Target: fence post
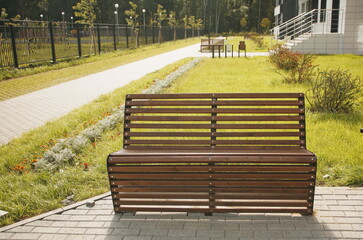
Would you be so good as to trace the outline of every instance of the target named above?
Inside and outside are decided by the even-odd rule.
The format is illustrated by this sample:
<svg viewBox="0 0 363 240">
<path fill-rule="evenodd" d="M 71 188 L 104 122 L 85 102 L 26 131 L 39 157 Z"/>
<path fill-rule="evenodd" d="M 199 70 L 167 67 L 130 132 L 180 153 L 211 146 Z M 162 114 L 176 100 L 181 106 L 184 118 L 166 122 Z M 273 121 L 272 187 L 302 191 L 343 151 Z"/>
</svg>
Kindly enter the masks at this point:
<svg viewBox="0 0 363 240">
<path fill-rule="evenodd" d="M 98 43 L 98 49 L 100 55 L 101 52 L 101 43 L 100 32 L 99 23 L 97 23 L 97 29 Z"/>
<path fill-rule="evenodd" d="M 14 30 L 12 25 L 10 25 L 10 32 L 11 36 L 12 48 L 13 56 L 14 64 L 15 68 L 18 68 L 19 67 L 17 55 L 16 46 L 16 42 L 15 37 Z"/>
<path fill-rule="evenodd" d="M 152 36 L 153 44 L 155 44 L 155 37 L 154 28 L 154 24 L 152 24 Z"/>
<path fill-rule="evenodd" d="M 54 64 L 56 61 L 56 53 L 55 51 L 54 36 L 52 22 L 53 21 L 49 21 L 49 26 L 50 40 L 51 46 L 52 60 Z"/>
<path fill-rule="evenodd" d="M 79 57 L 83 57 L 82 56 L 81 41 L 79 27 L 79 23 L 76 23 L 77 36 L 78 52 Z"/>
<path fill-rule="evenodd" d="M 128 25 L 126 22 L 126 29 L 125 27 L 126 31 L 126 48 L 129 48 L 129 44 L 128 31 Z"/>
<path fill-rule="evenodd" d="M 114 26 L 113 29 L 113 33 L 114 47 L 115 52 L 117 49 L 116 43 L 117 45 L 116 40 L 116 24 L 112 25 Z"/>
<path fill-rule="evenodd" d="M 146 46 L 148 43 L 148 35 L 147 37 L 148 33 L 147 28 L 146 26 L 144 29 L 145 38 L 146 42 Z"/>
</svg>

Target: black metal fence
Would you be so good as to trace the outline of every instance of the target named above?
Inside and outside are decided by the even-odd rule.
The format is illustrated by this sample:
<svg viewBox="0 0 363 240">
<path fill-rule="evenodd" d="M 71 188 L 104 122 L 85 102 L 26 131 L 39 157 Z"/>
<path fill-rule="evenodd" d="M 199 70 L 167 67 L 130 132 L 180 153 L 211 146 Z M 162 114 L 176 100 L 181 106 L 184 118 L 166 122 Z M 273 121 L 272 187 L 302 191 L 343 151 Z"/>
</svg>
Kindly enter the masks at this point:
<svg viewBox="0 0 363 240">
<path fill-rule="evenodd" d="M 0 68 L 13 66 L 18 67 L 21 65 L 48 61 L 55 62 L 60 59 L 87 56 L 104 52 L 135 47 L 136 34 L 130 27 L 125 24 L 95 24 L 93 28 L 86 24 L 63 22 L 29 21 L 0 21 Z M 161 27 L 161 42 L 200 36 L 201 31 L 192 29 L 186 29 L 166 27 Z M 157 43 L 159 42 L 159 28 L 155 26 L 140 26 L 138 31 L 139 39 L 139 46 Z"/>
</svg>

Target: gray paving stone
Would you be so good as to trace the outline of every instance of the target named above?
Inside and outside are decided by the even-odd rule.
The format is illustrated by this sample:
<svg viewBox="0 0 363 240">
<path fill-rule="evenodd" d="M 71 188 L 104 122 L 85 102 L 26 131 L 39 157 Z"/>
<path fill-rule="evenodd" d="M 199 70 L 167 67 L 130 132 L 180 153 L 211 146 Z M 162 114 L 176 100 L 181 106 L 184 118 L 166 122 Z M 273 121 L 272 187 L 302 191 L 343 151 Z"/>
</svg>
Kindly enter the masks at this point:
<svg viewBox="0 0 363 240">
<path fill-rule="evenodd" d="M 283 238 L 283 231 L 277 230 L 268 230 L 270 231 L 264 230 L 260 230 L 256 231 L 255 229 L 254 233 L 254 237 L 257 238 L 266 238 L 279 239 Z"/>
<path fill-rule="evenodd" d="M 363 231 L 343 231 L 341 232 L 344 238 L 359 239 L 363 239 Z"/>
<path fill-rule="evenodd" d="M 20 226 L 18 227 L 13 228 L 7 231 L 9 232 L 13 232 L 18 233 L 26 232 L 30 232 L 36 227 L 32 226 Z"/>
<path fill-rule="evenodd" d="M 54 214 L 56 215 L 52 215 L 44 218 L 45 220 L 62 221 L 66 221 L 72 216 L 70 215 L 64 215 Z"/>
<path fill-rule="evenodd" d="M 188 222 L 186 223 L 185 224 L 184 229 L 188 230 L 191 229 L 211 229 L 212 225 L 212 223 L 208 222 Z"/>
<path fill-rule="evenodd" d="M 363 216 L 363 212 L 353 211 L 355 212 L 351 211 L 346 211 L 345 214 L 346 216 L 351 217 L 360 217 L 362 218 Z"/>
<path fill-rule="evenodd" d="M 56 233 L 61 229 L 58 227 L 36 227 L 31 231 L 34 233 Z"/>
<path fill-rule="evenodd" d="M 256 229 L 263 230 L 267 230 L 267 224 L 265 223 L 240 223 L 240 229 L 243 230 Z"/>
<path fill-rule="evenodd" d="M 284 238 L 309 238 L 313 237 L 312 232 L 307 230 L 303 231 L 289 230 L 284 230 L 283 233 Z"/>
<path fill-rule="evenodd" d="M 344 217 L 345 215 L 344 211 L 319 211 L 318 215 L 324 217 Z"/>
<path fill-rule="evenodd" d="M 351 224 L 354 229 L 354 230 L 359 231 L 363 231 L 363 225 L 361 224 Z"/>
<path fill-rule="evenodd" d="M 69 210 L 64 212 L 63 211 L 62 215 L 87 215 L 87 212 L 88 214 L 89 210 Z"/>
<path fill-rule="evenodd" d="M 65 239 L 68 240 L 93 240 L 97 237 L 94 235 L 70 235 Z"/>
<path fill-rule="evenodd" d="M 183 229 L 184 227 L 187 223 L 178 221 L 173 221 L 171 222 L 157 222 L 157 224 L 156 228 L 161 229 Z"/>
<path fill-rule="evenodd" d="M 238 230 L 240 226 L 239 223 L 229 222 L 220 222 L 218 223 L 211 223 L 212 225 L 212 229 L 234 229 Z"/>
<path fill-rule="evenodd" d="M 363 206 L 363 201 L 357 200 L 351 200 L 343 201 L 345 200 L 340 200 L 338 201 L 339 205 L 344 206 Z"/>
<path fill-rule="evenodd" d="M 66 228 L 61 228 L 58 232 L 58 233 L 67 234 L 84 234 L 87 230 L 87 228 L 72 228 L 64 227 Z"/>
<path fill-rule="evenodd" d="M 152 240 L 152 237 L 150 236 L 127 236 L 123 239 L 126 240 Z"/>
<path fill-rule="evenodd" d="M 168 236 L 175 237 L 195 237 L 196 235 L 196 231 L 198 230 L 191 230 L 187 231 L 178 229 L 171 229 L 170 231 L 169 229 Z"/>
<path fill-rule="evenodd" d="M 91 209 L 93 210 L 89 210 L 87 214 L 90 215 L 109 215 L 113 214 L 113 210 L 101 209 L 95 210 L 97 209 Z"/>
<path fill-rule="evenodd" d="M 149 222 L 141 221 L 134 221 L 133 223 L 132 221 L 129 227 L 130 228 L 156 228 L 157 223 L 154 221 Z"/>
<path fill-rule="evenodd" d="M 45 234 L 42 234 L 39 238 L 38 240 L 66 240 L 69 235 L 54 234 L 50 234 L 49 233 Z"/>
<path fill-rule="evenodd" d="M 329 206 L 329 210 L 334 211 L 347 211 L 352 210 L 350 211 L 355 211 L 355 210 L 354 206 Z"/>
<path fill-rule="evenodd" d="M 80 222 L 70 222 L 60 221 L 56 221 L 52 223 L 51 227 L 77 227 Z"/>
<path fill-rule="evenodd" d="M 103 235 L 98 235 L 97 237 L 96 235 L 94 239 L 97 240 L 122 240 L 123 238 L 123 236 L 119 236 Z"/>
<path fill-rule="evenodd" d="M 34 221 L 26 224 L 25 226 L 51 226 L 54 222 L 54 221 L 38 220 L 36 221 Z"/>
<path fill-rule="evenodd" d="M 224 229 L 220 229 L 218 230 L 214 229 L 210 230 L 198 229 L 197 232 L 197 237 L 225 237 L 225 231 Z"/>
<path fill-rule="evenodd" d="M 168 235 L 168 229 L 142 229 L 140 233 L 140 236 L 152 236 L 150 237 L 156 236 L 160 236 L 167 237 Z"/>
<path fill-rule="evenodd" d="M 286 223 L 282 224 L 278 223 L 268 223 L 267 225 L 267 229 L 270 230 L 293 230 L 297 229 L 295 228 L 295 224 L 291 223 Z"/>
<path fill-rule="evenodd" d="M 94 221 L 109 222 L 116 222 L 120 221 L 121 215 L 113 215 L 107 216 L 104 215 L 100 216 L 92 216 L 94 219 Z M 121 218 L 125 220 L 127 219 L 125 218 Z"/>
<path fill-rule="evenodd" d="M 6 240 L 11 238 L 15 233 L 0 232 L 0 239 L 2 240 Z"/>
<path fill-rule="evenodd" d="M 325 231 L 326 230 L 353 230 L 353 228 L 351 224 L 324 224 Z"/>
<path fill-rule="evenodd" d="M 157 236 L 153 236 L 152 240 L 181 240 L 181 238 L 177 237 L 172 237 L 168 236 L 170 237 Z"/>
<path fill-rule="evenodd" d="M 87 215 L 70 215 L 70 218 L 67 220 L 72 221 L 94 221 L 96 217 L 97 216 Z"/>
<path fill-rule="evenodd" d="M 99 228 L 104 227 L 105 223 L 103 222 L 75 222 L 77 223 L 76 226 L 76 227 L 80 227 L 95 228 Z"/>
<path fill-rule="evenodd" d="M 346 218 L 340 217 L 334 217 L 335 222 L 338 223 L 362 223 L 362 220 L 360 218 L 344 217 Z"/>
<path fill-rule="evenodd" d="M 30 240 L 34 240 L 38 239 L 41 235 L 42 234 L 36 233 L 16 233 L 10 238 L 13 239 L 19 239 Z"/>
<path fill-rule="evenodd" d="M 137 229 L 136 228 L 132 229 L 114 229 L 114 232 L 113 230 L 112 235 L 123 236 L 138 236 L 141 231 L 141 229 Z"/>
<path fill-rule="evenodd" d="M 334 238 L 342 238 L 342 235 L 340 231 L 319 231 L 313 230 L 312 233 L 314 237 L 318 237 L 323 238 L 323 237 Z"/>
<path fill-rule="evenodd" d="M 85 234 L 92 235 L 108 235 L 112 234 L 112 233 L 114 229 L 100 228 L 89 228 L 85 233 Z"/>
<path fill-rule="evenodd" d="M 309 224 L 295 224 L 295 226 L 296 230 L 300 231 L 307 230 L 324 230 L 324 226 L 325 224 L 316 223 L 313 223 Z"/>
</svg>

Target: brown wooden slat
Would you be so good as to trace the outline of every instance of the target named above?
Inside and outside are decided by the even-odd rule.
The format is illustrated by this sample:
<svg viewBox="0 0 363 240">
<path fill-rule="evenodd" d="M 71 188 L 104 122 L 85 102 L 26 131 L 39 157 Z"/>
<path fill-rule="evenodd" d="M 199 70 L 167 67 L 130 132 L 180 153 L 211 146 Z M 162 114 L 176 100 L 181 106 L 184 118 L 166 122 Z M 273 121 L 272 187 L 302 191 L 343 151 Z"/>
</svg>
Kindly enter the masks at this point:
<svg viewBox="0 0 363 240">
<path fill-rule="evenodd" d="M 189 99 L 196 98 L 200 99 L 205 98 L 299 98 L 304 96 L 304 94 L 302 93 L 213 93 L 192 93 L 190 94 L 129 94 L 125 97 L 128 99 Z"/>
<path fill-rule="evenodd" d="M 132 150 L 185 150 L 189 151 L 198 150 L 209 150 L 213 149 L 218 150 L 298 150 L 302 148 L 298 146 L 214 146 L 162 146 L 125 146 L 125 148 Z"/>
<path fill-rule="evenodd" d="M 226 171 L 231 172 L 277 172 L 297 172 L 295 173 L 304 172 L 315 172 L 317 168 L 310 166 L 278 165 L 263 166 L 265 165 L 247 165 L 243 166 L 239 165 L 215 166 L 197 166 L 193 165 L 181 166 L 176 165 L 170 166 L 155 165 L 151 166 L 139 165 L 132 166 L 127 165 L 121 166 L 108 167 L 109 173 L 128 172 L 142 173 L 147 172 L 147 173 L 154 172 L 171 172 L 175 173 L 182 172 L 218 172 L 222 172 Z"/>
<path fill-rule="evenodd" d="M 127 128 L 145 128 L 168 129 L 209 129 L 213 128 L 218 129 L 303 129 L 305 125 L 295 124 L 125 124 L 126 129 Z"/>
<path fill-rule="evenodd" d="M 191 192 L 178 194 L 172 193 L 165 193 L 159 192 L 155 193 L 153 192 L 151 193 L 127 193 L 113 194 L 112 197 L 117 200 L 118 199 L 128 199 L 132 198 L 143 199 L 198 199 L 209 199 L 209 195 L 208 192 L 204 193 L 195 193 Z M 255 200 L 276 200 L 274 199 L 283 200 L 305 200 L 312 196 L 311 195 L 303 194 L 298 194 L 294 193 L 290 194 L 281 194 L 283 193 L 275 194 L 259 194 L 261 193 L 254 194 L 242 193 L 244 194 L 232 193 L 234 194 L 219 193 L 215 193 L 215 198 L 218 199 L 237 199 L 235 200 L 241 199 L 248 200 L 246 199 Z"/>
<path fill-rule="evenodd" d="M 218 137 L 297 137 L 304 136 L 305 132 L 290 131 L 292 132 L 125 132 L 125 135 L 131 137 L 209 137 L 213 136 Z"/>
<path fill-rule="evenodd" d="M 304 144 L 304 141 L 296 140 L 157 140 L 151 139 L 149 140 L 126 140 L 125 143 L 130 144 L 150 144 L 157 145 L 161 144 L 168 145 L 184 145 L 205 144 L 221 144 L 219 145 L 227 144 L 238 145 L 236 144 L 247 145 L 300 145 Z"/>
<path fill-rule="evenodd" d="M 256 115 L 258 116 L 126 116 L 125 119 L 132 121 L 213 121 L 211 120 L 220 121 L 299 121 L 304 120 L 305 116 L 296 116 L 282 115 L 260 116 Z"/>
<path fill-rule="evenodd" d="M 166 158 L 162 156 L 154 156 L 150 157 L 138 156 L 131 156 L 123 158 L 113 157 L 107 161 L 110 163 L 124 163 L 122 164 L 131 163 L 133 164 L 138 163 L 170 163 L 168 164 L 191 163 L 195 164 L 202 163 L 256 163 L 287 163 L 300 164 L 298 163 L 315 164 L 317 159 L 312 160 L 312 158 L 302 157 L 296 156 L 286 157 L 256 156 L 241 156 L 243 157 L 235 156 L 228 156 L 224 157 L 220 156 L 215 156 L 211 158 L 207 156 L 188 156 L 184 157 L 172 156 Z"/>
<path fill-rule="evenodd" d="M 207 172 L 203 173 L 199 172 L 199 173 L 147 173 L 134 173 L 110 174 L 110 179 L 118 179 L 133 180 L 137 179 L 140 180 L 152 179 L 173 180 L 177 179 L 186 180 L 191 180 L 202 179 L 207 180 L 211 179 L 215 180 L 228 179 L 241 179 L 239 180 L 246 179 L 244 180 L 253 179 L 294 179 L 294 180 L 298 179 L 309 180 L 314 179 L 314 175 L 312 174 L 285 173 L 268 173 L 270 174 L 264 173 L 209 173 Z"/>
<path fill-rule="evenodd" d="M 139 200 L 129 200 L 115 201 L 115 205 L 140 205 L 138 204 L 145 205 L 172 205 L 176 206 L 180 205 L 185 206 L 209 206 L 209 203 L 207 198 L 205 201 L 199 201 L 195 200 L 189 201 L 173 201 L 167 200 L 163 201 L 151 200 L 141 199 Z"/>
<path fill-rule="evenodd" d="M 125 104 L 128 106 L 210 106 L 214 105 L 219 106 L 296 106 L 303 105 L 303 101 L 290 101 L 272 100 L 246 101 L 231 101 L 233 100 L 225 101 L 205 101 L 201 100 L 197 101 L 196 100 L 192 101 L 179 100 L 177 101 L 127 101 Z"/>
<path fill-rule="evenodd" d="M 116 186 L 120 185 L 125 186 L 205 186 L 228 187 L 237 186 L 260 187 L 283 187 L 281 186 L 288 187 L 311 187 L 312 182 L 302 181 L 294 181 L 290 180 L 286 181 L 243 181 L 239 180 L 231 181 L 233 180 L 227 181 L 220 181 L 212 180 L 208 181 L 196 180 L 191 181 L 181 180 L 175 180 L 171 181 L 171 180 L 162 181 L 158 180 L 154 181 L 141 181 L 143 180 L 137 181 L 125 180 L 119 181 L 121 180 L 111 181 L 111 186 Z"/>
<path fill-rule="evenodd" d="M 290 114 L 303 113 L 305 109 L 301 108 L 214 108 L 216 109 L 210 108 L 129 108 L 125 109 L 125 113 L 145 113 L 143 114 L 152 113 L 195 113 L 199 114 L 208 113 L 235 114 L 239 113 L 252 114 Z"/>
<path fill-rule="evenodd" d="M 215 206 L 236 206 L 240 207 L 245 206 L 250 206 L 257 207 L 255 206 L 268 207 L 307 207 L 309 203 L 305 201 L 301 202 L 296 202 L 300 200 L 298 200 L 290 202 L 291 201 L 278 201 L 274 202 L 266 201 L 250 201 L 252 202 L 242 201 L 235 202 L 229 201 L 225 201 L 221 202 L 217 201 L 215 202 Z"/>
<path fill-rule="evenodd" d="M 140 206 L 140 207 L 115 206 L 115 211 L 120 212 L 127 211 L 125 212 L 145 211 L 149 211 L 156 212 L 154 211 L 179 212 L 190 212 L 213 213 L 226 213 L 230 212 L 245 213 L 298 213 L 307 214 L 309 211 L 305 208 L 251 208 L 253 207 L 247 208 L 248 207 L 242 208 L 231 207 L 227 208 L 216 208 L 208 209 L 210 208 L 193 207 L 189 208 L 181 207 L 178 208 L 174 207 L 162 207 L 164 208 L 156 207 L 144 207 Z"/>
<path fill-rule="evenodd" d="M 169 193 L 173 192 L 194 193 L 209 193 L 211 188 L 207 187 L 196 187 L 186 186 L 180 187 L 172 186 L 156 187 L 144 186 L 120 187 L 112 186 L 111 191 L 119 193 L 122 192 L 138 193 L 155 192 L 165 192 Z M 214 193 L 260 193 L 258 194 L 267 193 L 272 193 L 281 194 L 279 193 L 288 194 L 286 193 L 295 194 L 313 194 L 313 188 L 285 188 L 287 187 L 279 188 L 268 188 L 258 187 L 254 188 L 244 187 L 239 187 L 227 188 L 221 187 L 219 188 L 217 187 L 212 188 Z"/>
</svg>

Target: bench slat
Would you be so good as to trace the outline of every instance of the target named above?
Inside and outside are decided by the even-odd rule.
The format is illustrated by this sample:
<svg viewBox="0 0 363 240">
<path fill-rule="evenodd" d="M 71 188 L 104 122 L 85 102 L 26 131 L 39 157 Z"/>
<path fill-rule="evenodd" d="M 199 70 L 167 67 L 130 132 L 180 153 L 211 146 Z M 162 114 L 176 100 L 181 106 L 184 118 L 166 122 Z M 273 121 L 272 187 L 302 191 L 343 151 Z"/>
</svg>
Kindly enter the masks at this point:
<svg viewBox="0 0 363 240">
<path fill-rule="evenodd" d="M 156 140 L 153 139 L 149 140 L 126 140 L 125 143 L 130 144 L 145 144 L 164 145 L 192 145 L 196 144 L 197 145 L 199 144 L 204 145 L 208 144 L 229 145 L 237 145 L 235 144 L 242 145 L 303 145 L 305 141 L 293 140 Z"/>
<path fill-rule="evenodd" d="M 214 113 L 235 114 L 239 113 L 252 114 L 292 114 L 301 113 L 305 110 L 302 108 L 214 108 L 216 109 L 208 108 L 127 108 L 125 113 L 183 113 L 191 113 L 189 114 L 195 113 L 199 114 L 206 113 L 210 113 L 208 114 Z"/>
<path fill-rule="evenodd" d="M 283 115 L 281 116 L 272 115 L 268 116 L 128 116 L 124 119 L 131 121 L 299 121 L 304 120 L 304 116 L 295 116 Z"/>
<path fill-rule="evenodd" d="M 303 129 L 305 125 L 295 124 L 161 124 L 157 123 L 159 124 L 154 123 L 156 124 L 126 124 L 124 125 L 128 128 L 149 128 L 166 129 L 164 128 L 171 129 L 209 129 L 213 128 L 218 129 Z"/>
<path fill-rule="evenodd" d="M 127 101 L 126 104 L 128 106 L 210 106 L 214 105 L 219 106 L 298 106 L 303 104 L 302 101 L 280 101 L 282 100 L 274 101 L 261 101 L 263 100 L 257 101 L 222 101 L 216 100 L 218 101 Z"/>
<path fill-rule="evenodd" d="M 196 99 L 194 98 L 200 99 L 204 99 L 209 98 L 207 99 L 216 98 L 252 98 L 250 99 L 259 98 L 299 98 L 304 96 L 304 94 L 300 93 L 195 93 L 181 94 L 175 93 L 177 94 L 128 94 L 126 97 L 127 101 L 129 99 Z"/>
<path fill-rule="evenodd" d="M 131 136 L 140 137 L 213 137 L 211 136 L 220 137 L 295 137 L 304 136 L 304 132 L 212 132 L 157 132 L 126 132 L 125 134 L 128 136 L 133 137 Z"/>
</svg>

